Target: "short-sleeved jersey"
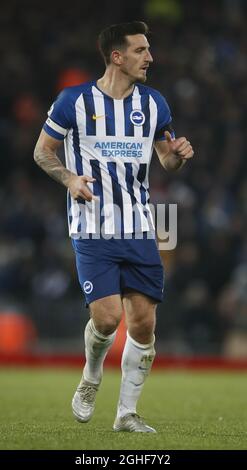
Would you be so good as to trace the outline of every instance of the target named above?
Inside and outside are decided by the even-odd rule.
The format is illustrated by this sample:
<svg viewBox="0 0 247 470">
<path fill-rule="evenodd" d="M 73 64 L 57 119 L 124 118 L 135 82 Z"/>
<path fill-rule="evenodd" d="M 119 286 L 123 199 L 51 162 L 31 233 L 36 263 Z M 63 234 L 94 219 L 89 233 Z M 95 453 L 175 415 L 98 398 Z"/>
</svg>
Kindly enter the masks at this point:
<svg viewBox="0 0 247 470">
<path fill-rule="evenodd" d="M 87 234 L 94 234 L 100 232 L 109 235 L 148 232 L 154 229 L 152 217 L 149 205 L 149 180 L 148 176 L 154 141 L 164 139 L 164 131 L 171 122 L 170 111 L 166 101 L 158 91 L 144 85 L 136 84 L 131 95 L 123 99 L 114 99 L 103 93 L 97 86 L 96 81 L 92 81 L 85 84 L 64 89 L 49 110 L 47 119 L 44 125 L 44 130 L 51 136 L 60 140 L 64 139 L 66 166 L 73 173 L 79 175 L 85 175 L 95 178 L 95 182 L 87 184 L 95 196 L 99 196 L 97 201 L 74 200 L 68 191 L 68 218 L 70 237 L 79 239 Z"/>
</svg>

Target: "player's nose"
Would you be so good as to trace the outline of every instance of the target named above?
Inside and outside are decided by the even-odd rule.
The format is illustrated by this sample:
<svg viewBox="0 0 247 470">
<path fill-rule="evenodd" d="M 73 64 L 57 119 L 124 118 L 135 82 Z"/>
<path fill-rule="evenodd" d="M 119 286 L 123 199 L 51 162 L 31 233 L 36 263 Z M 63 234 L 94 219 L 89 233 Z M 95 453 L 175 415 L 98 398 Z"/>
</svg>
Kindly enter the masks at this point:
<svg viewBox="0 0 247 470">
<path fill-rule="evenodd" d="M 148 50 L 147 52 L 147 56 L 146 60 L 150 63 L 154 62 L 153 61 L 153 58 L 150 52 Z"/>
</svg>

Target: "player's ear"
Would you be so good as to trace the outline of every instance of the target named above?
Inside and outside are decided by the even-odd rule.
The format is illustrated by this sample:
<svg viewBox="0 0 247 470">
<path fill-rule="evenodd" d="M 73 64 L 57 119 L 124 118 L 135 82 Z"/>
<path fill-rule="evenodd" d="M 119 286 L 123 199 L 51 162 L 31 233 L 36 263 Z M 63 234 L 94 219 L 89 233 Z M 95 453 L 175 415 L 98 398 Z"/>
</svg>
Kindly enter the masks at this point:
<svg viewBox="0 0 247 470">
<path fill-rule="evenodd" d="M 113 50 L 111 54 L 112 62 L 117 65 L 121 65 L 122 63 L 122 56 L 120 51 L 118 50 Z"/>
</svg>

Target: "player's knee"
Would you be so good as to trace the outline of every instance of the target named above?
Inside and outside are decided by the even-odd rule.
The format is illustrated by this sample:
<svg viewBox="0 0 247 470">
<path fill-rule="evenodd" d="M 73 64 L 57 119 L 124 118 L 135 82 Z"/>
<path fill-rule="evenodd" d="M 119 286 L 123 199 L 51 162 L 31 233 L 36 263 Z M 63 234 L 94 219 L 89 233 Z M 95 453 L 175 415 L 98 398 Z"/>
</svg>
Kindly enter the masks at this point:
<svg viewBox="0 0 247 470">
<path fill-rule="evenodd" d="M 115 332 L 120 322 L 121 318 L 117 315 L 112 315 L 108 313 L 100 318 L 101 319 L 97 318 L 96 322 L 94 319 L 95 326 L 98 331 L 102 334 L 106 336 L 107 336 Z"/>
<path fill-rule="evenodd" d="M 144 334 L 147 332 L 147 334 L 153 334 L 155 327 L 155 322 L 156 320 L 155 315 L 151 314 L 145 314 L 147 315 L 138 316 L 140 317 L 136 318 L 135 325 L 137 329 Z"/>
<path fill-rule="evenodd" d="M 135 322 L 134 323 L 133 321 L 129 327 L 129 332 L 130 336 L 138 342 L 145 344 L 152 342 L 154 333 L 155 326 L 155 322 L 154 318 L 142 318 Z"/>
<path fill-rule="evenodd" d="M 122 308 L 121 299 L 114 295 L 113 298 L 111 297 L 99 300 L 94 302 L 90 305 L 91 315 L 93 319 L 95 327 L 100 333 L 107 336 L 115 332 L 121 320 L 122 314 Z"/>
</svg>

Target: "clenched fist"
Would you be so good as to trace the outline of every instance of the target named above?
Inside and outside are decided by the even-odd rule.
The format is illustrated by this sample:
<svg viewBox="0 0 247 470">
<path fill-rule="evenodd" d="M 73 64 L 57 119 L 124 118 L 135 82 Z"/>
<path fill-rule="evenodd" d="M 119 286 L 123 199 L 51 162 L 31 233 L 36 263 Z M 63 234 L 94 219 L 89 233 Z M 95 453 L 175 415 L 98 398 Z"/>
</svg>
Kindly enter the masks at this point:
<svg viewBox="0 0 247 470">
<path fill-rule="evenodd" d="M 169 145 L 169 149 L 170 153 L 175 155 L 175 156 L 179 157 L 183 160 L 187 160 L 193 157 L 194 153 L 193 149 L 190 143 L 185 137 L 181 137 L 173 140 L 171 134 L 167 131 L 165 131 L 165 135 L 167 144 Z"/>
</svg>

